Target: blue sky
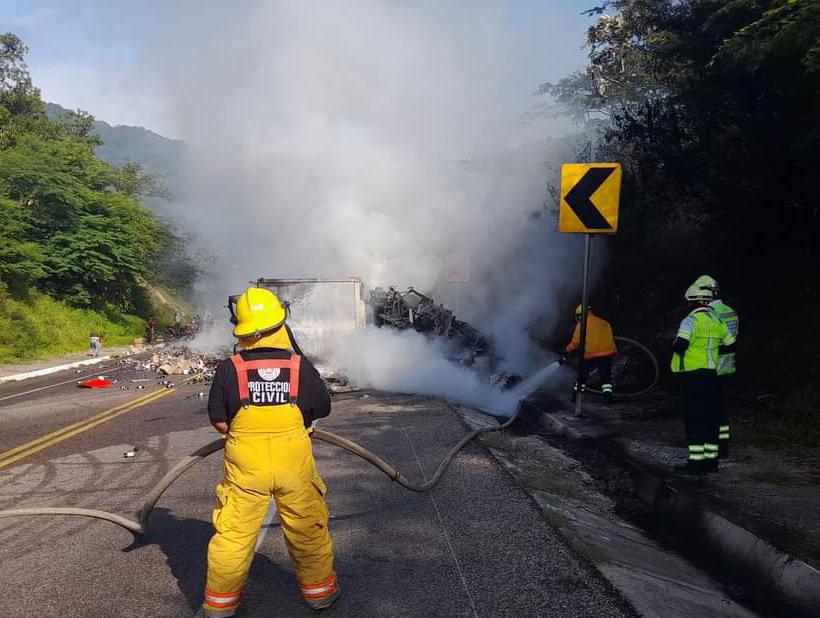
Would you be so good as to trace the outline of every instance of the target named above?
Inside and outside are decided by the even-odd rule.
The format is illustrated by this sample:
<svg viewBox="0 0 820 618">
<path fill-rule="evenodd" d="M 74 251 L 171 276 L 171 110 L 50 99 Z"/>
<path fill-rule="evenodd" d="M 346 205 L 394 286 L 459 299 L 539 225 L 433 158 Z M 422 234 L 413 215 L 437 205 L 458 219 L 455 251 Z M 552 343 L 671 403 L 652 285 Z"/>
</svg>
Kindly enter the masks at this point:
<svg viewBox="0 0 820 618">
<path fill-rule="evenodd" d="M 3 28 L 20 36 L 29 47 L 28 64 L 36 85 L 42 90 L 44 99 L 72 108 L 82 108 L 113 124 L 137 124 L 170 135 L 177 134 L 175 123 L 152 90 L 151 65 L 146 66 L 147 58 L 156 58 L 156 46 L 173 38 L 173 22 L 185 18 L 185 11 L 197 10 L 197 2 L 146 0 L 0 0 Z M 501 7 L 522 41 L 520 59 L 510 70 L 515 92 L 511 94 L 512 104 L 524 107 L 538 83 L 557 79 L 583 65 L 583 36 L 592 19 L 580 13 L 595 4 L 595 0 L 511 0 L 491 3 Z M 240 10 L 256 3 L 251 0 L 224 1 Z"/>
</svg>

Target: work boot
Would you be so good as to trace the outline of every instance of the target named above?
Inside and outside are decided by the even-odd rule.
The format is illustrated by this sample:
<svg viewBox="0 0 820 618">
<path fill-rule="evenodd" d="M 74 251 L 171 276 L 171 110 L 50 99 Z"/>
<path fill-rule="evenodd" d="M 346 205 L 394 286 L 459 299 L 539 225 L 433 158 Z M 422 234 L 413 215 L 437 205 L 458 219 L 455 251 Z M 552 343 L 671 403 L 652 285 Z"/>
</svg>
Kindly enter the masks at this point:
<svg viewBox="0 0 820 618">
<path fill-rule="evenodd" d="M 713 474 L 718 472 L 719 468 L 718 459 L 714 458 L 715 459 L 708 459 L 703 462 L 703 469 L 705 473 Z"/>
<path fill-rule="evenodd" d="M 613 393 L 609 391 L 607 391 L 603 393 L 603 399 L 605 404 L 608 405 L 612 404 L 613 400 Z"/>
<path fill-rule="evenodd" d="M 704 461 L 697 461 L 687 460 L 685 463 L 677 464 L 673 467 L 673 471 L 679 474 L 699 476 L 705 474 Z"/>
</svg>

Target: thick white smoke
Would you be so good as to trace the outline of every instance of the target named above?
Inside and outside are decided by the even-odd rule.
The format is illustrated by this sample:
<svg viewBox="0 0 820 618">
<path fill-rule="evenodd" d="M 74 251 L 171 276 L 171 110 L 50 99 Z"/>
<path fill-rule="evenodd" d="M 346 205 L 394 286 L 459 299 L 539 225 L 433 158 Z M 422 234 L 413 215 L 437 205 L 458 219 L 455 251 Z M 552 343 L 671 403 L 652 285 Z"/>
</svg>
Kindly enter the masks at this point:
<svg viewBox="0 0 820 618">
<path fill-rule="evenodd" d="M 459 366 L 446 359 L 446 350 L 441 342 L 431 341 L 415 331 L 396 332 L 387 329 L 367 328 L 355 333 L 346 339 L 338 351 L 338 358 L 346 369 L 349 376 L 355 383 L 367 387 L 390 391 L 431 395 L 454 399 L 466 404 L 507 415 L 514 409 L 516 401 L 511 394 L 501 392 L 467 368 Z"/>
<path fill-rule="evenodd" d="M 534 68 L 530 82 L 520 80 L 528 46 L 521 38 L 522 24 L 495 3 L 410 3 L 367 1 L 349 2 L 193 3 L 183 17 L 170 15 L 152 60 L 163 79 L 168 100 L 179 112 L 181 135 L 192 151 L 186 194 L 175 216 L 216 259 L 201 287 L 219 301 L 258 277 L 362 277 L 368 285 L 411 285 L 454 305 L 459 315 L 494 335 L 512 370 L 527 374 L 545 361 L 545 355 L 531 344 L 531 332 L 549 330 L 579 268 L 576 252 L 554 232 L 555 222 L 545 209 L 548 183 L 557 180 L 557 162 L 572 154 L 559 151 L 559 141 L 537 140 L 534 129 L 521 127 L 520 88 L 530 89 L 549 76 Z M 382 354 L 384 343 L 376 337 L 363 337 L 359 354 Z M 530 34 L 558 36 L 563 24 L 545 21 L 543 29 L 524 28 Z M 425 359 L 399 354 L 408 371 Z M 452 282 L 453 267 L 468 275 L 468 281 Z"/>
</svg>

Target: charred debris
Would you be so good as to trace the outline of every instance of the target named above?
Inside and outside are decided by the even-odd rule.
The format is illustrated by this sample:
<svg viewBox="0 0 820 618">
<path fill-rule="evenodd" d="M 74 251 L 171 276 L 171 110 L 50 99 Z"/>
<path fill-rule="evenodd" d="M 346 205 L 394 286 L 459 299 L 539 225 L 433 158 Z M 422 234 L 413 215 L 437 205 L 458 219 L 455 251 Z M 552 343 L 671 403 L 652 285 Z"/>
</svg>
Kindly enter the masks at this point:
<svg viewBox="0 0 820 618">
<path fill-rule="evenodd" d="M 438 303 L 432 298 L 410 287 L 403 291 L 391 286 L 386 289 L 377 287 L 370 292 L 367 301 L 368 312 L 374 326 L 399 330 L 413 330 L 426 336 L 440 339 L 447 342 L 451 360 L 463 366 L 473 368 L 485 375 L 490 382 L 502 388 L 511 388 L 521 381 L 521 377 L 499 370 L 502 359 L 495 350 L 491 339 L 466 321 L 457 319 L 453 311 Z"/>
</svg>

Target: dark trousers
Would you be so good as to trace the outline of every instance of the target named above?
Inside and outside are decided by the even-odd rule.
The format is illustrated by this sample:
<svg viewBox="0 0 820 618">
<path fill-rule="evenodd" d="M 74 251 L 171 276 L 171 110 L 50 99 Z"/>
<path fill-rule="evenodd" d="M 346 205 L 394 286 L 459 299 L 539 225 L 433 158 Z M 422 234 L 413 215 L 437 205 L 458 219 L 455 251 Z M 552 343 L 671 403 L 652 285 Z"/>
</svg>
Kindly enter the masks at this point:
<svg viewBox="0 0 820 618">
<path fill-rule="evenodd" d="M 612 356 L 607 356 L 588 359 L 584 359 L 581 375 L 581 382 L 585 384 L 590 373 L 597 368 L 601 381 L 603 391 L 612 391 Z M 577 389 L 577 378 L 576 380 L 576 391 Z"/>
<path fill-rule="evenodd" d="M 680 412 L 683 419 L 689 451 L 689 461 L 695 463 L 716 460 L 718 455 L 718 443 L 720 419 L 721 385 L 715 370 L 698 370 L 680 373 Z"/>
<path fill-rule="evenodd" d="M 719 440 L 719 457 L 727 457 L 729 454 L 730 427 L 726 403 L 726 399 L 725 390 L 731 375 L 718 376 L 719 388 L 718 398 Z"/>
</svg>

